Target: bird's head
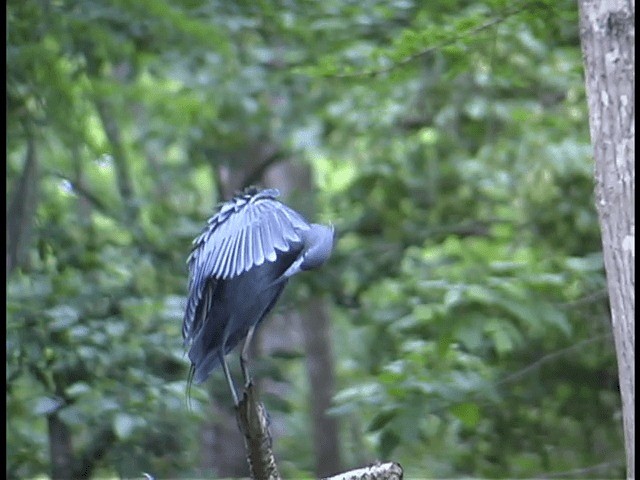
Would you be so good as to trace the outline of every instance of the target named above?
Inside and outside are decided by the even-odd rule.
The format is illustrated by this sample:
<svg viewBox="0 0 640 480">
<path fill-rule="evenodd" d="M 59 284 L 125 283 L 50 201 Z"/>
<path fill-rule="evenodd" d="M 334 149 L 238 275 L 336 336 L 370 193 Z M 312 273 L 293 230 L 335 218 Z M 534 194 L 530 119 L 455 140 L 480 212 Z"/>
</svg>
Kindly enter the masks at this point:
<svg viewBox="0 0 640 480">
<path fill-rule="evenodd" d="M 310 229 L 303 234 L 305 246 L 306 246 L 303 256 L 303 261 L 300 266 L 301 270 L 309 270 L 320 267 L 327 261 L 331 254 L 334 245 L 335 235 L 335 230 L 333 225 L 310 224 Z"/>
</svg>

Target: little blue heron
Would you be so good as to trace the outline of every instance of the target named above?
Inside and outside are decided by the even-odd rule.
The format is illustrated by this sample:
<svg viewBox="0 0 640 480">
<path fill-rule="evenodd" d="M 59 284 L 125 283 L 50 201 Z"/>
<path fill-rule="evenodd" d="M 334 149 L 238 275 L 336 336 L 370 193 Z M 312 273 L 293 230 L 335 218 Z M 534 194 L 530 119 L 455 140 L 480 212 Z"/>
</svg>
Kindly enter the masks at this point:
<svg viewBox="0 0 640 480">
<path fill-rule="evenodd" d="M 215 368 L 221 364 L 236 406 L 239 402 L 235 388 L 225 357 L 241 340 L 245 340 L 239 359 L 246 387 L 251 383 L 247 365 L 249 345 L 255 330 L 273 308 L 290 277 L 299 272 L 320 267 L 329 257 L 333 247 L 334 227 L 309 223 L 298 213 L 277 200 L 279 193 L 276 189 L 259 190 L 251 187 L 221 206 L 202 233 L 193 241 L 193 249 L 187 261 L 189 270 L 188 299 L 182 327 L 182 333 L 191 363 L 187 385 L 203 383 Z"/>
</svg>

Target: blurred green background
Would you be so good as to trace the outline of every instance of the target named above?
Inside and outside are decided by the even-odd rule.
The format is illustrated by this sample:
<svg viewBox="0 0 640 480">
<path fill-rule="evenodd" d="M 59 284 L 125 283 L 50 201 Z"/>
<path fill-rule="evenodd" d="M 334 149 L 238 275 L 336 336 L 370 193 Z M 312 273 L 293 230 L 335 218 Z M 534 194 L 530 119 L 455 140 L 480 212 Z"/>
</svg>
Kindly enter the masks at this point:
<svg viewBox="0 0 640 480">
<path fill-rule="evenodd" d="M 7 12 L 7 478 L 141 478 L 144 471 L 160 478 L 214 478 L 249 474 L 222 373 L 195 389 L 192 411 L 185 404 L 186 361 L 180 332 L 187 282 L 186 260 L 191 242 L 220 202 L 248 183 L 281 188 L 285 201 L 315 221 L 335 224 L 339 239 L 331 261 L 321 270 L 296 277 L 260 333 L 251 365 L 272 420 L 275 453 L 284 478 L 307 478 L 335 473 L 379 460 L 401 462 L 407 478 L 623 478 L 624 462 L 620 404 L 598 224 L 593 197 L 593 172 L 576 3 L 572 0 L 508 1 L 329 0 L 321 1 L 82 0 L 8 1 Z"/>
</svg>

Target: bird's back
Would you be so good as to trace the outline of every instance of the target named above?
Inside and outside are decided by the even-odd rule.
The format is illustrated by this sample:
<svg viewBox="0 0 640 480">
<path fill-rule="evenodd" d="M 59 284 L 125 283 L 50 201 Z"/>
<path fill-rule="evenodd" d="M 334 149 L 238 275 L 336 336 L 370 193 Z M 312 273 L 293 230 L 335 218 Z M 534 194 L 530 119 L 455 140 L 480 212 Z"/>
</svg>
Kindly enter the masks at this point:
<svg viewBox="0 0 640 480">
<path fill-rule="evenodd" d="M 249 328 L 262 322 L 274 306 L 286 285 L 286 281 L 274 283 L 297 257 L 298 250 L 278 254 L 277 261 L 263 264 L 261 267 L 252 269 L 234 278 L 219 281 L 213 288 L 214 301 L 209 309 L 205 323 L 193 341 L 189 354 L 189 358 L 195 367 L 194 382 L 198 384 L 205 380 L 211 371 L 218 366 L 220 349 L 224 349 L 222 354 L 227 354 L 239 344 L 246 336 Z"/>
</svg>

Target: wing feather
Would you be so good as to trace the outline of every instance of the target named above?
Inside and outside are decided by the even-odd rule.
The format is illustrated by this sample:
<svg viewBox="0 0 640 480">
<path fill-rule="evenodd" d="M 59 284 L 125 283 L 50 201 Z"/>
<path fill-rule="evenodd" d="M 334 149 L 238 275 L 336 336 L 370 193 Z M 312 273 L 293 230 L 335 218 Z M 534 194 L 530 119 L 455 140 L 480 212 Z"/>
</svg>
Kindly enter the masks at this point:
<svg viewBox="0 0 640 480">
<path fill-rule="evenodd" d="M 210 279 L 199 296 L 204 298 L 197 298 L 197 301 L 190 301 L 187 308 L 182 328 L 182 333 L 185 345 L 186 346 L 191 344 L 205 324 L 207 316 L 213 300 L 213 293 L 216 284 L 215 280 Z"/>
<path fill-rule="evenodd" d="M 259 230 L 260 230 L 260 224 L 258 223 L 251 227 L 251 232 L 250 232 L 253 245 L 253 251 L 252 266 L 258 266 L 263 264 L 265 260 L 265 256 L 261 238 Z"/>
<path fill-rule="evenodd" d="M 226 238 L 225 248 L 219 252 L 219 256 L 223 259 L 220 267 L 219 274 L 220 278 L 229 278 L 232 267 L 232 265 L 235 270 L 235 265 L 233 265 L 235 258 L 235 253 L 233 247 L 238 235 L 232 235 Z"/>
<path fill-rule="evenodd" d="M 222 269 L 222 265 L 226 257 L 222 253 L 229 238 L 227 237 L 222 237 L 218 239 L 217 246 L 214 242 L 209 248 L 209 257 L 212 261 L 212 264 L 202 269 L 205 274 L 209 273 L 213 277 L 223 278 L 219 273 Z"/>
<path fill-rule="evenodd" d="M 238 249 L 238 245 L 241 237 L 241 235 L 234 235 L 230 243 L 230 257 L 228 266 L 225 270 L 224 275 L 226 277 L 233 277 L 238 275 L 238 270 L 241 266 L 240 260 L 240 253 Z"/>
<path fill-rule="evenodd" d="M 241 195 L 221 205 L 217 213 L 208 220 L 206 228 L 193 242 L 193 249 L 187 261 L 189 270 L 189 294 L 183 322 L 183 333 L 186 341 L 194 339 L 194 332 L 198 332 L 206 320 L 206 314 L 213 301 L 213 289 L 218 281 L 233 278 L 267 261 L 272 262 L 277 260 L 278 252 L 287 252 L 302 242 L 302 233 L 310 228 L 308 222 L 298 213 L 276 200 L 279 193 L 275 190 L 265 190 L 257 193 Z"/>
<path fill-rule="evenodd" d="M 308 230 L 310 225 L 296 212 L 288 208 L 283 206 L 285 208 L 279 208 L 278 211 L 281 216 L 281 225 L 283 225 L 283 236 L 286 243 L 288 241 L 297 242 L 301 241 L 301 237 L 298 232 L 302 230 Z"/>
<path fill-rule="evenodd" d="M 244 233 L 246 249 L 245 251 L 246 255 L 246 263 L 244 266 L 244 271 L 248 271 L 253 263 L 253 242 L 251 237 L 251 233 L 245 228 Z"/>
<path fill-rule="evenodd" d="M 270 262 L 274 262 L 277 258 L 277 256 L 273 240 L 273 235 L 270 228 L 270 219 L 266 218 L 264 222 L 259 225 L 259 234 L 261 238 L 261 243 L 269 248 L 265 248 L 265 257 L 266 261 Z"/>
<path fill-rule="evenodd" d="M 237 251 L 238 255 L 238 264 L 234 275 L 239 275 L 244 271 L 247 264 L 246 245 L 246 231 L 242 231 L 238 236 L 238 242 L 236 246 Z"/>
<path fill-rule="evenodd" d="M 283 228 L 276 210 L 269 212 L 269 219 L 268 223 L 271 234 L 272 243 L 274 250 L 278 250 L 283 252 L 288 251 L 289 247 L 282 234 Z"/>
</svg>

